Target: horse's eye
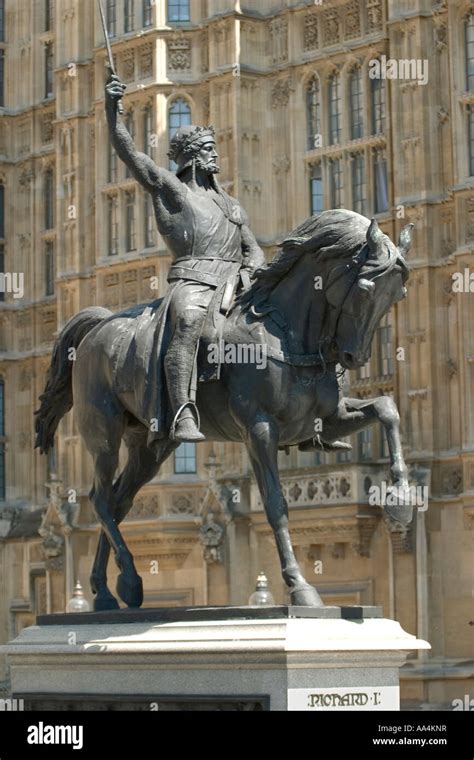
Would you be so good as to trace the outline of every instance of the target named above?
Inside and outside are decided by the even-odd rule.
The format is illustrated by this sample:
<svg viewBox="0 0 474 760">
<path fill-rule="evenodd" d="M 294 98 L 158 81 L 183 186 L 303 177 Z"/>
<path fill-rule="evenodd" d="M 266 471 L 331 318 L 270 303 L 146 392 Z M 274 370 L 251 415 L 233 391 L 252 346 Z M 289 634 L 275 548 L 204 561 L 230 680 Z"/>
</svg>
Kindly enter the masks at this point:
<svg viewBox="0 0 474 760">
<path fill-rule="evenodd" d="M 362 293 L 368 296 L 374 295 L 375 287 L 375 282 L 362 278 L 358 282 L 358 286 Z"/>
</svg>

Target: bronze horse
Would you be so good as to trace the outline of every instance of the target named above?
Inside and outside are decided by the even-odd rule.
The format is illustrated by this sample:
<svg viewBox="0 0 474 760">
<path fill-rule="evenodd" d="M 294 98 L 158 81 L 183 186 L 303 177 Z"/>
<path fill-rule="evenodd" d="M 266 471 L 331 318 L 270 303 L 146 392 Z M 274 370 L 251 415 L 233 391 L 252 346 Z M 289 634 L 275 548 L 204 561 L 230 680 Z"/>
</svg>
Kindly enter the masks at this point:
<svg viewBox="0 0 474 760">
<path fill-rule="evenodd" d="M 384 425 L 389 445 L 392 482 L 398 491 L 409 488 L 400 438 L 398 409 L 390 396 L 366 400 L 341 398 L 336 365 L 352 370 L 368 362 L 375 329 L 393 304 L 406 296 L 405 284 L 409 273 L 405 258 L 411 244 L 411 224 L 402 231 L 398 248 L 379 228 L 377 222 L 347 210 L 326 211 L 304 222 L 283 244 L 273 263 L 257 271 L 253 285 L 238 298 L 227 318 L 223 333 L 225 344 L 258 345 L 266 354 L 266 367 L 248 363 L 222 364 L 219 380 L 199 384 L 197 398 L 202 430 L 208 440 L 243 442 L 248 451 L 268 519 L 274 533 L 284 579 L 293 604 L 315 606 L 323 605 L 317 590 L 305 580 L 295 557 L 288 527 L 288 509 L 279 480 L 277 458 L 279 447 L 318 445 L 314 420 L 322 420 L 322 437 L 327 443 L 351 434 L 378 420 Z M 144 588 L 119 527 L 132 506 L 136 493 L 153 478 L 178 444 L 165 437 L 153 451 L 147 444 L 147 426 L 137 418 L 136 397 L 114 387 L 118 337 L 147 307 L 143 305 L 115 315 L 102 308 L 87 308 L 69 320 L 56 341 L 40 408 L 36 413 L 36 444 L 44 453 L 52 446 L 59 421 L 74 404 L 78 429 L 93 460 L 95 475 L 90 497 L 102 528 L 91 577 L 95 610 L 116 609 L 119 605 L 107 585 L 107 565 L 111 546 L 120 572 L 117 582 L 117 596 L 130 607 L 141 607 Z M 407 525 L 412 519 L 413 508 L 405 500 L 385 508 L 391 518 Z M 114 480 L 122 439 L 128 448 L 128 462 L 119 476 Z M 78 351 L 71 362 L 71 347 Z"/>
</svg>

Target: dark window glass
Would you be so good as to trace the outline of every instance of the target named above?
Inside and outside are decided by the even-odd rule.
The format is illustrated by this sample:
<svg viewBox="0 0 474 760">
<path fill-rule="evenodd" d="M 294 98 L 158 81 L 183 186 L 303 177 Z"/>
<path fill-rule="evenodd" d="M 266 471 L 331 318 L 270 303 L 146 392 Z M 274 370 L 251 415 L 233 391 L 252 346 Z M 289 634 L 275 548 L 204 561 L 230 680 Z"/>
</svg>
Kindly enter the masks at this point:
<svg viewBox="0 0 474 760">
<path fill-rule="evenodd" d="M 47 241 L 45 244 L 45 295 L 48 296 L 53 295 L 55 291 L 55 268 L 54 249 L 54 245 L 52 241 Z"/>
<path fill-rule="evenodd" d="M 311 167 L 311 172 L 310 184 L 311 202 L 311 213 L 312 215 L 320 213 L 324 210 L 324 195 L 323 191 L 322 168 L 320 163 Z"/>
<path fill-rule="evenodd" d="M 108 32 L 109 37 L 114 37 L 117 31 L 117 27 L 116 0 L 107 0 L 106 13 L 106 20 Z"/>
<path fill-rule="evenodd" d="M 116 151 L 114 147 L 110 141 L 109 142 L 108 147 L 109 151 L 108 156 L 108 183 L 115 183 L 117 180 L 117 163 L 118 159 Z"/>
<path fill-rule="evenodd" d="M 466 62 L 466 88 L 469 92 L 474 90 L 474 14 L 470 14 L 467 18 L 465 24 L 465 40 Z"/>
<path fill-rule="evenodd" d="M 187 474 L 196 473 L 196 445 L 193 443 L 182 443 L 175 452 L 174 457 L 174 470 L 176 474 Z"/>
<path fill-rule="evenodd" d="M 189 0 L 168 0 L 168 22 L 173 23 L 173 22 L 188 21 L 190 20 L 190 5 Z"/>
<path fill-rule="evenodd" d="M 372 458 L 372 436 L 373 432 L 371 428 L 366 428 L 358 433 L 358 453 L 360 461 L 370 461 Z"/>
<path fill-rule="evenodd" d="M 379 376 L 388 376 L 393 374 L 394 368 L 392 333 L 392 327 L 390 315 L 388 313 L 383 319 L 378 329 L 378 354 Z"/>
<path fill-rule="evenodd" d="M 125 120 L 125 124 L 128 131 L 133 141 L 135 138 L 135 124 L 134 117 L 133 113 L 128 113 Z M 127 165 L 125 169 L 125 174 L 126 178 L 130 178 L 132 175 Z"/>
<path fill-rule="evenodd" d="M 0 273 L 3 274 L 5 273 L 5 247 L 3 243 L 0 243 Z M 0 290 L 0 302 L 4 302 L 5 300 L 5 290 L 3 289 L 4 290 Z"/>
<path fill-rule="evenodd" d="M 385 101 L 385 86 L 383 80 L 379 78 L 371 79 L 372 97 L 372 134 L 378 134 L 383 133 L 385 129 L 386 106 Z"/>
<path fill-rule="evenodd" d="M 156 242 L 155 233 L 155 217 L 153 203 L 150 193 L 146 193 L 145 198 L 145 247 L 151 247 L 155 246 Z"/>
<path fill-rule="evenodd" d="M 54 4 L 54 0 L 45 0 L 45 19 L 44 30 L 49 31 L 53 28 L 54 24 L 54 10 L 55 12 Z"/>
<path fill-rule="evenodd" d="M 316 144 L 316 140 L 317 136 L 321 135 L 321 108 L 320 97 L 319 80 L 315 76 L 311 81 L 307 89 L 306 96 L 307 119 L 308 137 L 308 150 L 312 150 L 320 146 Z"/>
<path fill-rule="evenodd" d="M 153 7 L 152 0 L 143 0 L 143 27 L 148 27 L 152 25 L 153 17 Z"/>
<path fill-rule="evenodd" d="M 179 98 L 174 100 L 169 109 L 169 126 L 168 128 L 170 141 L 180 127 L 190 125 L 191 123 L 191 109 L 187 102 L 183 98 Z M 170 169 L 175 170 L 177 169 L 175 162 L 170 161 Z"/>
<path fill-rule="evenodd" d="M 5 41 L 5 0 L 0 0 L 0 40 L 1 42 Z"/>
<path fill-rule="evenodd" d="M 44 230 L 50 230 L 54 228 L 54 216 L 55 218 L 54 209 L 54 176 L 52 170 L 48 170 L 45 175 L 44 184 Z"/>
<path fill-rule="evenodd" d="M 152 135 L 153 133 L 153 110 L 152 106 L 149 106 L 145 109 L 143 119 L 144 152 L 153 157 Z"/>
<path fill-rule="evenodd" d="M 135 27 L 134 0 L 125 0 L 125 4 L 124 29 L 125 33 L 133 31 Z"/>
<path fill-rule="evenodd" d="M 388 195 L 387 172 L 387 165 L 384 150 L 376 150 L 374 153 L 374 177 L 375 199 L 375 213 L 382 213 L 387 211 L 389 207 Z"/>
<path fill-rule="evenodd" d="M 341 139 L 341 104 L 340 77 L 338 74 L 334 74 L 329 81 L 329 88 L 328 92 L 329 98 L 329 138 L 330 144 L 338 144 Z"/>
<path fill-rule="evenodd" d="M 126 202 L 126 248 L 128 252 L 136 250 L 136 228 L 135 205 L 135 192 L 128 192 L 125 194 Z"/>
<path fill-rule="evenodd" d="M 3 107 L 5 104 L 5 51 L 2 49 L 0 49 L 0 107 Z"/>
<path fill-rule="evenodd" d="M 472 106 L 469 111 L 468 120 L 469 146 L 469 168 L 470 176 L 474 176 L 474 109 Z"/>
<path fill-rule="evenodd" d="M 0 240 L 3 240 L 5 237 L 5 190 L 4 185 L 0 183 Z"/>
<path fill-rule="evenodd" d="M 344 187 L 343 182 L 343 178 L 342 163 L 340 159 L 335 159 L 330 162 L 331 195 L 331 208 L 343 208 L 343 191 Z"/>
<path fill-rule="evenodd" d="M 365 215 L 366 213 L 366 183 L 365 160 L 363 154 L 354 155 L 352 162 L 352 183 L 353 205 L 353 210 L 358 213 Z"/>
<path fill-rule="evenodd" d="M 363 138 L 363 83 L 362 70 L 359 68 L 355 68 L 352 72 L 350 79 L 350 102 L 351 124 L 351 139 Z"/>
<path fill-rule="evenodd" d="M 108 205 L 109 247 L 108 255 L 112 256 L 118 254 L 118 202 L 117 197 L 114 196 L 109 198 Z"/>
<path fill-rule="evenodd" d="M 6 494 L 6 484 L 5 461 L 5 444 L 3 440 L 0 443 L 0 500 L 4 501 Z M 0 379 L 0 437 L 4 439 L 5 433 L 5 390 L 4 381 Z"/>
<path fill-rule="evenodd" d="M 49 43 L 45 45 L 45 97 L 47 98 L 53 96 L 54 86 L 54 58 L 53 45 Z"/>
<path fill-rule="evenodd" d="M 336 457 L 336 461 L 338 464 L 342 464 L 351 462 L 351 453 L 353 453 L 349 450 L 343 450 L 345 451 L 340 451 L 338 452 Z"/>
</svg>

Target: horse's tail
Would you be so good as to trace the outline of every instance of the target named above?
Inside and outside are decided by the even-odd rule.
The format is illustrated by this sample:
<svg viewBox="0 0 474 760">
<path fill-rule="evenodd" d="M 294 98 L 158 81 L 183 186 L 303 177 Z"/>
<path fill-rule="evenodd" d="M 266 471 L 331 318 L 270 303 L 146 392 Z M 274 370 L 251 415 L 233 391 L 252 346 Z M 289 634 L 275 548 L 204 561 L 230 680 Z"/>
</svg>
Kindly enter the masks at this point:
<svg viewBox="0 0 474 760">
<path fill-rule="evenodd" d="M 63 417 L 73 406 L 72 383 L 72 370 L 76 350 L 85 336 L 97 325 L 112 313 L 108 310 L 97 307 L 92 307 L 83 310 L 69 320 L 59 335 L 54 345 L 50 367 L 48 371 L 46 385 L 43 393 L 40 397 L 40 407 L 35 413 L 35 429 L 36 433 L 35 448 L 40 448 L 41 453 L 46 453 L 54 444 L 54 436 L 60 421 Z"/>
</svg>

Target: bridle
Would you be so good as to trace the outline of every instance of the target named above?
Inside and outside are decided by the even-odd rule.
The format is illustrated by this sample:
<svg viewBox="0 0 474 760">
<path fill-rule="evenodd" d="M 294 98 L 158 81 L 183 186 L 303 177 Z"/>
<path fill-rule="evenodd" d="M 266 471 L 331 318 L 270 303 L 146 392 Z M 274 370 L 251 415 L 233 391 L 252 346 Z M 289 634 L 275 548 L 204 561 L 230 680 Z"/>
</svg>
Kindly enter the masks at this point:
<svg viewBox="0 0 474 760">
<path fill-rule="evenodd" d="M 323 352 L 324 348 L 334 343 L 340 318 L 343 312 L 345 303 L 360 274 L 360 270 L 367 260 L 367 255 L 361 255 L 365 248 L 365 244 L 356 257 L 352 259 L 336 277 L 330 286 L 329 291 L 350 269 L 355 268 L 355 273 L 339 305 L 335 307 L 329 302 L 326 291 L 325 297 L 330 309 L 337 309 L 336 315 L 333 320 L 334 326 L 331 336 L 322 337 L 317 341 L 318 351 L 314 354 L 297 354 L 279 350 L 267 345 L 267 356 L 279 362 L 298 367 L 322 366 L 322 372 L 317 379 L 321 379 L 326 375 L 328 361 Z M 284 316 L 276 306 L 262 303 L 251 305 L 250 311 L 254 317 L 261 319 L 268 317 L 279 327 L 283 330 L 288 343 L 290 328 Z M 322 331 L 324 333 L 324 321 Z"/>
</svg>

